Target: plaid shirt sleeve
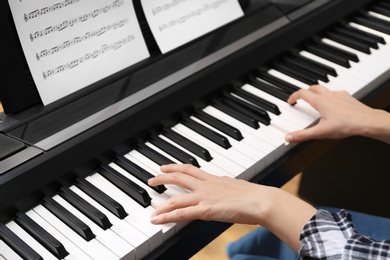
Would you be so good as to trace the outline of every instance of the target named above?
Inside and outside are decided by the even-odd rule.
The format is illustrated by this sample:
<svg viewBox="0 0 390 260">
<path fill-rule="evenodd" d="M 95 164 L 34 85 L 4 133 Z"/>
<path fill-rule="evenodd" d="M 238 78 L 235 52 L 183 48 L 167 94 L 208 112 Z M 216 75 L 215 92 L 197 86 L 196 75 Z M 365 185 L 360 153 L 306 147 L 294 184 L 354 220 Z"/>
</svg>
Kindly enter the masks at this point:
<svg viewBox="0 0 390 260">
<path fill-rule="evenodd" d="M 390 240 L 380 241 L 376 241 L 364 235 L 357 233 L 352 223 L 350 214 L 343 210 L 337 213 L 333 213 L 323 210 L 319 210 L 305 226 L 301 234 L 300 239 L 302 247 L 299 251 L 300 256 L 304 259 L 390 259 Z"/>
</svg>

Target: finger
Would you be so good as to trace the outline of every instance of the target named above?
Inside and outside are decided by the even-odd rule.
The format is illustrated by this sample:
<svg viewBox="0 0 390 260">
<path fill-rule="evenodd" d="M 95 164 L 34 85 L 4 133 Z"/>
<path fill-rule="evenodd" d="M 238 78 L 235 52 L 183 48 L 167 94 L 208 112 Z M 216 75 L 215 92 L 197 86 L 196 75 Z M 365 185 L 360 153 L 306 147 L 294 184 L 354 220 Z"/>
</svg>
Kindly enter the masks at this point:
<svg viewBox="0 0 390 260">
<path fill-rule="evenodd" d="M 290 104 L 294 104 L 300 99 L 304 100 L 305 101 L 310 104 L 313 108 L 317 109 L 316 106 L 318 98 L 318 94 L 306 89 L 300 89 L 292 94 L 287 101 Z"/>
<path fill-rule="evenodd" d="M 189 207 L 177 209 L 166 213 L 158 214 L 160 215 L 155 215 L 151 217 L 151 223 L 156 224 L 161 224 L 186 221 L 192 220 L 201 219 L 207 220 L 204 217 L 209 215 L 205 214 L 204 213 L 204 212 L 200 206 L 189 206 Z"/>
<path fill-rule="evenodd" d="M 199 202 L 198 196 L 196 194 L 192 193 L 186 193 L 188 194 L 183 194 L 172 197 L 167 200 L 167 202 L 157 207 L 155 211 L 151 215 L 152 217 L 158 215 L 165 213 L 170 212 L 177 209 L 184 208 L 197 205 Z"/>
<path fill-rule="evenodd" d="M 167 165 L 164 165 L 160 167 L 160 169 L 161 171 L 166 173 L 175 172 L 180 172 L 193 177 L 203 180 L 207 179 L 210 175 L 202 170 L 190 164 L 171 164 Z"/>
<path fill-rule="evenodd" d="M 287 142 L 292 143 L 296 143 L 306 141 L 312 139 L 317 139 L 322 137 L 322 132 L 318 126 L 314 126 L 309 128 L 292 132 L 288 134 L 287 134 L 285 138 Z"/>
<path fill-rule="evenodd" d="M 184 174 L 180 172 L 170 172 L 172 173 L 161 174 L 149 179 L 148 182 L 149 185 L 152 186 L 162 185 L 169 184 L 177 185 L 178 186 L 188 190 L 194 190 L 196 183 L 196 179 L 195 179 L 191 176 Z"/>
<path fill-rule="evenodd" d="M 310 86 L 309 90 L 313 92 L 318 94 L 322 94 L 329 93 L 330 91 L 329 89 L 321 85 L 314 85 Z"/>
</svg>

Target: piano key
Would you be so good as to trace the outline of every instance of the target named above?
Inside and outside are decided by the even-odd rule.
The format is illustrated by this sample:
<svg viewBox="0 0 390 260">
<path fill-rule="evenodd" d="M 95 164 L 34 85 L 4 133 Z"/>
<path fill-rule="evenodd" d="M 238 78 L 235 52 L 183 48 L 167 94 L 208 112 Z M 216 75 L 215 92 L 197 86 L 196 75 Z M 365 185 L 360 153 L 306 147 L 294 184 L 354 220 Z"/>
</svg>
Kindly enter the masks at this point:
<svg viewBox="0 0 390 260">
<path fill-rule="evenodd" d="M 20 256 L 25 259 L 31 259 L 38 260 L 43 259 L 37 252 L 28 245 L 20 238 L 13 232 L 7 227 L 4 224 L 0 223 L 0 238 Z"/>
<path fill-rule="evenodd" d="M 208 150 L 202 147 L 188 139 L 181 135 L 171 129 L 164 129 L 162 134 L 178 144 L 180 144 L 180 146 L 185 148 L 193 153 L 198 156 L 207 161 L 211 161 L 213 159 L 212 158 Z"/>
<path fill-rule="evenodd" d="M 356 16 L 352 19 L 352 21 L 365 26 L 384 33 L 386 34 L 390 34 L 390 22 L 384 20 L 377 17 L 372 16 L 367 13 L 361 13 L 360 15 Z"/>
<path fill-rule="evenodd" d="M 316 78 L 317 79 L 327 82 L 329 81 L 328 76 L 328 74 L 319 68 L 314 66 L 311 64 L 295 57 L 286 57 L 285 56 L 284 61 L 291 66 L 293 66 L 299 68 L 304 69 L 312 73 Z"/>
<path fill-rule="evenodd" d="M 273 65 L 274 69 L 293 78 L 295 78 L 309 85 L 313 85 L 318 84 L 318 80 L 315 74 L 311 73 L 311 72 L 296 66 L 291 66 L 289 63 L 285 62 L 277 62 Z"/>
<path fill-rule="evenodd" d="M 245 171 L 253 165 L 253 161 L 231 148 L 226 150 L 204 137 L 195 132 L 184 125 L 180 124 L 176 124 L 172 129 L 180 133 L 190 139 L 201 144 L 201 145 L 206 147 L 211 153 L 214 159 L 220 167 L 222 164 L 224 169 L 233 174 L 234 177 L 245 177 Z"/>
<path fill-rule="evenodd" d="M 316 44 L 310 43 L 305 45 L 305 50 L 324 59 L 328 60 L 334 63 L 346 68 L 350 68 L 350 63 L 348 59 L 344 57 L 338 52 L 333 49 L 323 45 L 322 46 L 317 43 Z"/>
<path fill-rule="evenodd" d="M 291 94 L 299 89 L 298 87 L 288 83 L 278 78 L 273 76 L 268 73 L 269 70 L 265 70 L 263 71 L 258 76 L 257 74 L 257 78 L 261 79 L 266 82 L 268 82 L 284 90 L 286 93 Z"/>
<path fill-rule="evenodd" d="M 131 173 L 131 175 L 137 178 L 145 184 L 147 184 L 149 179 L 155 176 L 153 176 L 153 175 L 144 169 L 140 167 L 124 156 L 117 156 L 115 161 L 114 162 L 130 173 Z M 159 193 L 163 193 L 166 189 L 167 188 L 163 185 L 157 185 L 159 186 L 150 187 Z"/>
<path fill-rule="evenodd" d="M 346 36 L 354 38 L 354 39 L 362 41 L 368 44 L 370 48 L 376 49 L 380 48 L 378 46 L 380 39 L 370 34 L 366 33 L 363 32 L 345 24 L 341 24 L 343 25 L 337 26 L 334 30 L 337 32 Z"/>
<path fill-rule="evenodd" d="M 10 259 L 15 260 L 23 260 L 23 258 L 19 256 L 16 252 L 7 245 L 4 241 L 0 240 L 0 259 L 2 260 L 6 260 Z"/>
<path fill-rule="evenodd" d="M 286 102 L 289 98 L 291 94 L 291 93 L 286 92 L 278 88 L 276 88 L 270 84 L 264 81 L 257 78 L 252 78 L 248 80 L 248 83 L 255 87 L 264 91 L 272 95 L 277 98 Z"/>
<path fill-rule="evenodd" d="M 248 100 L 252 103 L 276 115 L 280 114 L 279 108 L 274 104 L 266 100 L 262 99 L 247 92 L 237 87 L 232 90 L 233 94 L 242 98 Z M 199 118 L 206 122 L 210 124 L 209 121 L 205 120 L 205 118 Z M 218 128 L 217 126 L 213 125 L 213 126 L 222 131 L 224 130 Z M 235 138 L 239 141 L 241 139 Z M 206 115 L 208 114 L 204 113 L 202 113 Z M 231 135 L 230 135 L 230 136 L 234 137 Z"/>
<path fill-rule="evenodd" d="M 234 109 L 233 109 L 227 104 L 222 101 L 222 99 L 215 99 L 213 102 L 213 106 L 214 106 L 221 110 L 240 121 L 255 129 L 258 129 L 259 127 L 259 122 L 256 120 Z"/>
<path fill-rule="evenodd" d="M 199 167 L 199 163 L 197 161 L 194 157 L 175 147 L 166 142 L 160 138 L 155 136 L 152 136 L 149 141 L 151 143 L 163 150 L 183 163 L 191 164 L 197 167 Z"/>
<path fill-rule="evenodd" d="M 299 54 L 299 51 L 292 51 L 293 59 L 294 59 L 301 63 L 302 63 L 309 67 L 313 67 L 313 70 L 318 70 L 325 74 L 337 77 L 337 74 L 335 69 L 322 63 L 317 62 L 313 60 L 307 58 Z"/>
<path fill-rule="evenodd" d="M 53 235 L 49 233 L 29 217 L 23 212 L 18 212 L 15 217 L 15 222 L 17 223 L 46 248 L 55 256 L 60 259 L 64 258 L 69 254 L 64 247 L 60 241 L 53 237 Z"/>
<path fill-rule="evenodd" d="M 74 243 L 75 241 L 69 239 L 48 222 L 33 210 L 31 210 L 25 213 L 29 217 L 40 226 L 49 233 L 51 234 L 63 244 L 66 249 L 69 253 L 65 259 L 77 259 L 82 260 L 87 259 L 91 260 L 92 258 L 86 254 L 83 250 L 81 250 L 79 246 L 81 246 Z M 39 204 L 38 208 L 43 207 Z"/>
<path fill-rule="evenodd" d="M 103 246 L 100 242 L 95 239 L 90 239 L 92 240 L 87 241 L 78 234 L 74 232 L 71 228 L 60 219 L 56 217 L 53 213 L 41 205 L 39 205 L 33 209 L 35 212 L 66 237 L 76 245 L 84 252 L 92 258 L 95 259 L 119 259 L 113 253 Z"/>
<path fill-rule="evenodd" d="M 101 212 L 73 192 L 67 187 L 61 187 L 59 195 L 62 197 L 85 215 L 87 216 L 104 230 L 108 229 L 111 225 L 111 224 L 106 216 Z"/>
<path fill-rule="evenodd" d="M 136 150 L 143 154 L 160 165 L 172 164 L 176 163 L 175 161 L 163 156 L 152 149 L 144 144 L 138 144 L 136 148 Z"/>
<path fill-rule="evenodd" d="M 105 193 L 99 189 L 97 188 L 89 182 L 87 180 L 79 178 L 76 182 L 75 185 L 80 189 L 102 205 L 110 212 L 116 216 L 120 219 L 124 218 L 128 215 L 125 211 L 122 205 L 120 205 L 120 204 Z"/>
<path fill-rule="evenodd" d="M 363 41 L 355 39 L 353 36 L 349 35 L 344 35 L 343 33 L 330 31 L 332 32 L 326 32 L 326 37 L 334 41 L 354 49 L 358 50 L 367 54 L 371 54 L 370 48 L 371 48 L 370 44 L 367 43 Z"/>
<path fill-rule="evenodd" d="M 121 219 L 114 215 L 91 197 L 75 186 L 71 186 L 70 189 L 98 209 L 108 216 L 108 217 L 112 223 L 110 229 L 129 243 L 135 248 L 136 259 L 141 259 L 150 253 L 148 237 L 129 223 Z M 127 250 L 130 252 L 130 249 Z"/>
<path fill-rule="evenodd" d="M 75 232 L 81 236 L 81 237 L 87 241 L 91 241 L 95 236 L 92 232 L 90 228 L 83 222 L 72 214 L 58 203 L 48 196 L 47 196 L 43 198 L 42 205 L 54 215 L 58 218 Z"/>
<path fill-rule="evenodd" d="M 350 22 L 349 24 L 350 26 L 360 30 L 364 31 L 368 33 L 370 33 L 379 37 L 382 37 L 387 44 L 386 43 L 386 47 L 390 41 L 390 35 L 379 31 L 371 28 L 354 22 Z"/>
<path fill-rule="evenodd" d="M 108 195 L 115 198 L 125 209 L 129 214 L 124 220 L 132 225 L 147 236 L 150 242 L 150 250 L 153 250 L 162 244 L 163 238 L 162 225 L 153 225 L 150 221 L 150 216 L 155 209 L 150 206 L 144 208 L 124 193 L 111 183 L 98 173 L 96 173 L 86 178 L 86 179 L 98 188 L 105 191 Z"/>
<path fill-rule="evenodd" d="M 225 149 L 230 149 L 231 145 L 226 137 L 208 129 L 197 123 L 191 119 L 187 118 L 186 118 L 180 123 L 182 124 L 193 130 L 193 131 L 198 133 L 198 134 L 203 136 L 209 140 L 222 147 Z"/>
<path fill-rule="evenodd" d="M 42 258 L 43 259 L 55 260 L 58 258 L 55 256 L 39 243 L 16 223 L 13 221 L 10 222 L 5 225 L 17 236 L 37 252 Z"/>
<path fill-rule="evenodd" d="M 301 81 L 297 78 L 292 77 L 274 69 L 270 69 L 267 73 L 273 76 L 282 80 L 288 84 L 294 85 L 295 86 L 299 89 L 303 88 L 305 89 L 309 87 L 310 85 Z M 314 83 L 317 84 L 319 83 Z M 270 83 L 269 81 L 268 83 Z"/>
<path fill-rule="evenodd" d="M 197 159 L 200 164 L 200 168 L 205 171 L 218 176 L 226 176 L 235 177 L 222 167 L 218 166 L 218 160 L 217 163 L 215 159 L 214 159 L 208 162 L 199 157 Z M 148 158 L 145 159 L 140 156 L 132 151 L 130 154 L 131 156 L 135 157 L 141 161 L 146 165 L 152 168 L 156 173 L 161 174 L 159 167 L 159 165 L 155 165 L 152 163 L 147 162 Z M 182 148 L 181 146 L 171 140 L 167 139 L 164 135 L 160 137 L 162 138 L 176 146 L 180 148 Z M 187 152 L 191 153 L 191 150 Z M 196 157 L 195 153 L 194 156 Z"/>
<path fill-rule="evenodd" d="M 371 10 L 379 14 L 386 15 L 386 16 L 390 16 L 390 10 L 386 8 L 383 6 L 381 5 L 384 3 L 378 3 L 378 4 L 371 7 Z"/>
<path fill-rule="evenodd" d="M 108 180 L 120 189 L 126 194 L 132 198 L 144 207 L 148 207 L 151 203 L 151 199 L 148 193 L 145 189 L 140 186 L 116 171 L 109 166 L 106 165 L 102 165 L 98 172 Z"/>
<path fill-rule="evenodd" d="M 102 246 L 100 247 L 105 248 L 113 253 L 112 257 L 123 259 L 135 259 L 135 251 L 132 245 L 131 245 L 116 234 L 110 229 L 103 229 L 97 225 L 81 212 L 76 208 L 61 197 L 57 195 L 52 198 L 73 214 L 88 225 L 96 236 L 96 240 L 100 242 Z M 80 199 L 81 197 L 76 194 Z"/>
</svg>

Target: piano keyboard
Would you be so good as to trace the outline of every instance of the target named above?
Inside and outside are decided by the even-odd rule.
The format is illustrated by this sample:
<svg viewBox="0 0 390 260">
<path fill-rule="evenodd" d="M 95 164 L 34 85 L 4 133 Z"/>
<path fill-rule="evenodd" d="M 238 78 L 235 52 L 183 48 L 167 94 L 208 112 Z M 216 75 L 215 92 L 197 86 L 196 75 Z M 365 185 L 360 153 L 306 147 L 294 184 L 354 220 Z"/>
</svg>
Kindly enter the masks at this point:
<svg viewBox="0 0 390 260">
<path fill-rule="evenodd" d="M 159 165 L 170 163 L 189 163 L 213 174 L 249 180 L 291 148 L 291 144 L 285 144 L 284 136 L 291 131 L 308 127 L 318 120 L 319 114 L 306 103 L 301 100 L 294 106 L 287 105 L 286 100 L 291 93 L 301 88 L 307 88 L 313 84 L 321 84 L 333 90 L 345 90 L 356 96 L 378 77 L 389 71 L 390 43 L 390 1 L 384 0 L 367 11 L 363 11 L 348 21 L 342 21 L 320 36 L 311 38 L 301 49 L 291 50 L 269 68 L 262 68 L 244 85 L 227 90 L 220 97 L 216 97 L 209 105 L 187 117 L 173 127 L 151 137 L 147 142 L 139 144 L 127 154 L 121 155 L 86 178 L 78 179 L 73 186 L 63 187 L 55 197 L 45 197 L 41 203 L 27 212 L 19 212 L 12 221 L 0 225 L 0 259 L 142 259 L 189 223 L 178 223 L 155 226 L 150 223 L 149 218 L 154 209 L 173 196 L 186 193 L 183 189 L 170 185 L 150 188 L 146 183 L 151 176 L 160 174 Z"/>
</svg>

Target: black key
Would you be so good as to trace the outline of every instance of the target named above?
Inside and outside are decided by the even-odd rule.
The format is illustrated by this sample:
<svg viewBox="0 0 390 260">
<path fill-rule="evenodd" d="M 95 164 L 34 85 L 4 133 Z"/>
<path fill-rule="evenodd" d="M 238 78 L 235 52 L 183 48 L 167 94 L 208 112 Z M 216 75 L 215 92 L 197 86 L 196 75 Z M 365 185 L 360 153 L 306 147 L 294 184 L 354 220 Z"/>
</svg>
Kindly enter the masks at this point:
<svg viewBox="0 0 390 260">
<path fill-rule="evenodd" d="M 257 77 L 269 83 L 274 85 L 283 90 L 289 94 L 291 94 L 294 92 L 299 90 L 300 88 L 290 83 L 286 82 L 267 73 L 262 73 Z"/>
<path fill-rule="evenodd" d="M 256 105 L 276 115 L 279 115 L 280 113 L 278 106 L 264 99 L 250 93 L 246 91 L 241 88 L 238 87 L 231 91 L 233 92 L 234 94 L 246 100 L 247 100 Z"/>
<path fill-rule="evenodd" d="M 265 125 L 269 125 L 271 120 L 267 112 L 263 109 L 247 102 L 232 96 L 230 93 L 224 93 L 224 99 L 223 97 L 224 102 L 225 102 L 234 108 L 252 118 L 264 124 Z"/>
<path fill-rule="evenodd" d="M 305 57 L 294 51 L 292 54 L 294 56 L 294 60 L 298 60 L 299 62 L 314 68 L 316 70 L 322 71 L 322 72 L 332 76 L 337 77 L 338 76 L 336 70 L 333 68 L 326 65 L 313 60 Z"/>
<path fill-rule="evenodd" d="M 242 133 L 236 128 L 218 119 L 203 111 L 198 111 L 193 115 L 197 118 L 226 134 L 231 137 L 239 141 L 243 139 Z"/>
<path fill-rule="evenodd" d="M 81 212 L 88 217 L 99 226 L 104 230 L 106 230 L 112 226 L 112 225 L 105 214 L 104 214 L 77 194 L 67 187 L 62 187 L 60 193 L 58 194 L 62 197 Z"/>
<path fill-rule="evenodd" d="M 48 196 L 47 196 L 43 198 L 43 200 L 42 205 L 46 208 L 58 218 L 71 228 L 74 231 L 82 237 L 87 241 L 89 241 L 94 238 L 95 238 L 95 236 L 89 226 L 87 225 L 82 221 L 57 202 L 52 198 Z"/>
<path fill-rule="evenodd" d="M 228 139 L 224 136 L 201 124 L 189 118 L 185 118 L 181 123 L 196 132 L 201 135 L 220 146 L 228 150 L 231 146 Z"/>
<path fill-rule="evenodd" d="M 243 114 L 231 108 L 220 99 L 215 99 L 212 104 L 214 107 L 220 110 L 234 118 L 251 127 L 255 129 L 257 129 L 260 127 L 258 121 L 254 120 Z"/>
<path fill-rule="evenodd" d="M 156 163 L 161 166 L 161 165 L 172 164 L 176 164 L 173 161 L 162 155 L 148 146 L 144 144 L 138 144 L 136 148 L 136 150 Z"/>
<path fill-rule="evenodd" d="M 344 35 L 343 33 L 339 32 L 328 32 L 327 34 L 326 32 L 326 37 L 334 41 L 351 48 L 362 52 L 367 54 L 371 54 L 370 48 L 371 46 L 367 43 L 356 38 L 350 35 Z"/>
<path fill-rule="evenodd" d="M 378 3 L 378 5 L 373 6 L 372 5 L 371 10 L 379 14 L 390 17 L 390 7 L 388 7 L 386 9 L 386 5 L 389 5 L 390 6 L 390 4 L 382 3 Z"/>
<path fill-rule="evenodd" d="M 353 20 L 355 22 L 370 28 L 384 33 L 386 34 L 390 34 L 390 22 L 371 16 L 366 13 L 362 13 L 361 15 L 355 17 Z"/>
<path fill-rule="evenodd" d="M 61 242 L 60 242 L 49 233 L 23 212 L 18 212 L 15 218 L 15 222 L 19 224 L 22 228 L 41 244 L 50 252 L 55 256 L 60 259 L 64 258 L 69 254 L 64 247 Z"/>
<path fill-rule="evenodd" d="M 148 207 L 151 203 L 151 199 L 149 195 L 146 190 L 135 183 L 111 167 L 107 165 L 102 165 L 98 172 L 113 184 L 140 204 L 144 207 Z"/>
<path fill-rule="evenodd" d="M 92 184 L 88 181 L 84 179 L 78 178 L 75 184 L 80 190 L 81 190 L 87 194 L 92 198 L 99 203 L 109 211 L 120 219 L 123 219 L 128 215 L 121 204 L 120 204 L 105 193 Z"/>
<path fill-rule="evenodd" d="M 131 174 L 145 184 L 148 185 L 148 181 L 149 179 L 154 177 L 153 175 L 130 160 L 123 156 L 117 156 L 117 158 L 115 161 L 116 164 L 120 165 L 120 166 Z M 150 187 L 160 194 L 166 191 L 166 187 L 163 185 L 160 185 L 156 186 Z"/>
<path fill-rule="evenodd" d="M 32 260 L 39 260 L 43 259 L 40 255 L 22 240 L 7 227 L 4 224 L 0 223 L 0 238 L 9 246 L 19 255 L 23 258 L 25 259 Z"/>
<path fill-rule="evenodd" d="M 198 156 L 206 161 L 210 161 L 213 159 L 212 158 L 208 150 L 199 145 L 185 137 L 175 131 L 171 129 L 164 129 L 164 130 L 162 134 L 173 141 L 174 142 L 185 148 L 194 154 Z"/>
<path fill-rule="evenodd" d="M 348 25 L 344 24 L 335 28 L 335 31 L 364 42 L 368 44 L 371 48 L 376 49 L 378 49 L 378 43 L 382 43 L 380 42 L 381 38 L 384 41 L 383 37 L 379 37 L 379 36 L 376 37 L 373 35 Z"/>
<path fill-rule="evenodd" d="M 285 74 L 306 84 L 310 85 L 314 85 L 318 84 L 318 78 L 313 74 L 311 72 L 301 68 L 292 66 L 287 63 L 282 62 L 278 62 L 274 64 L 275 69 Z"/>
<path fill-rule="evenodd" d="M 287 102 L 288 99 L 291 94 L 286 92 L 283 90 L 273 86 L 265 82 L 255 79 L 251 79 L 247 82 L 251 85 L 283 101 Z"/>
<path fill-rule="evenodd" d="M 324 82 L 329 82 L 329 81 L 327 73 L 320 69 L 314 66 L 307 62 L 302 61 L 294 57 L 285 57 L 284 59 L 286 63 L 293 67 L 300 68 L 306 70 L 310 72 L 318 79 Z"/>
<path fill-rule="evenodd" d="M 152 136 L 150 140 L 148 141 L 165 152 L 183 163 L 190 164 L 191 164 L 199 168 L 201 167 L 196 159 L 196 158 L 182 150 L 166 141 L 157 136 Z"/>
<path fill-rule="evenodd" d="M 338 53 L 333 49 L 335 48 L 330 48 L 322 46 L 317 45 L 319 44 L 314 44 L 310 43 L 312 44 L 306 44 L 306 50 L 318 56 L 335 63 L 341 66 L 348 68 L 350 68 L 349 60 Z"/>
</svg>

